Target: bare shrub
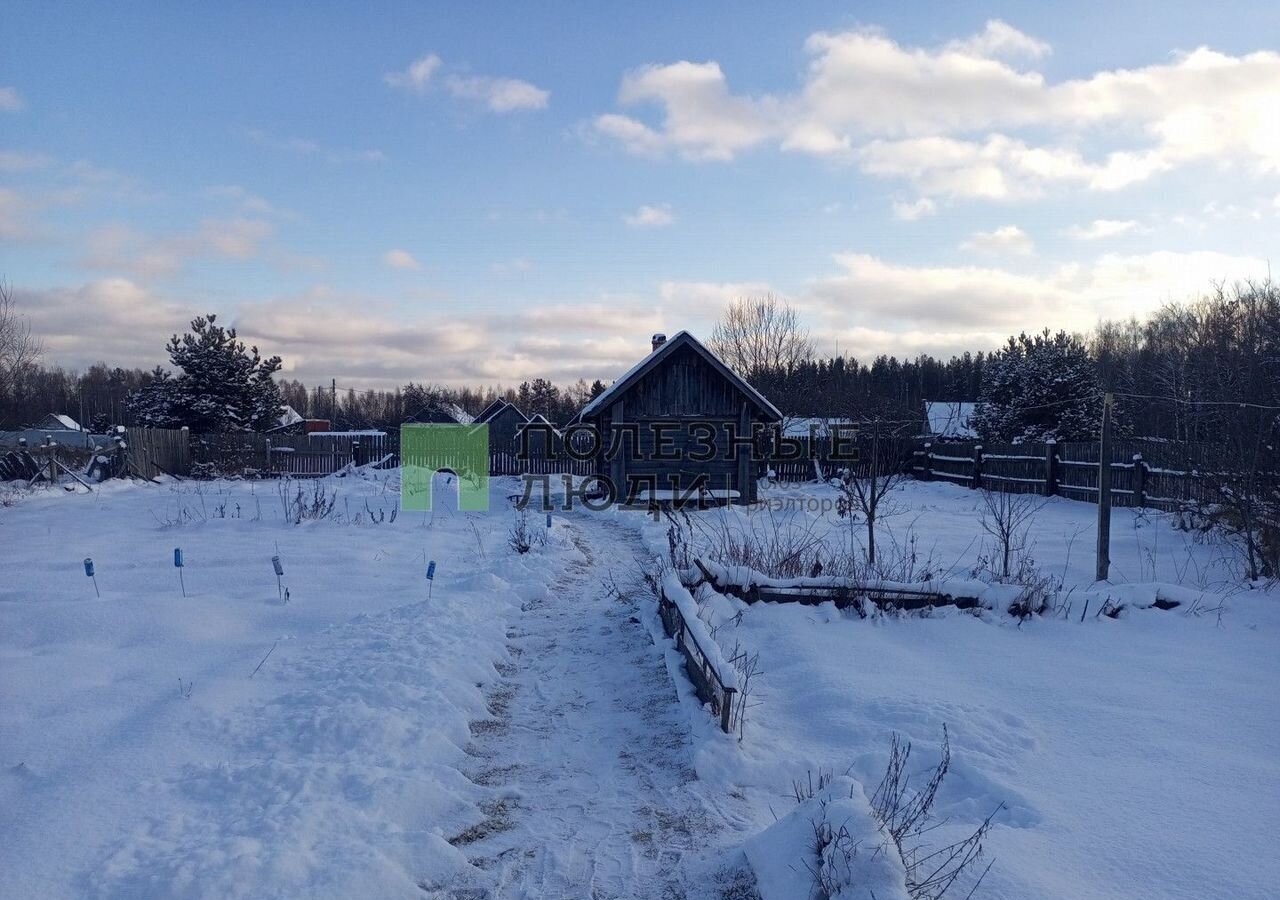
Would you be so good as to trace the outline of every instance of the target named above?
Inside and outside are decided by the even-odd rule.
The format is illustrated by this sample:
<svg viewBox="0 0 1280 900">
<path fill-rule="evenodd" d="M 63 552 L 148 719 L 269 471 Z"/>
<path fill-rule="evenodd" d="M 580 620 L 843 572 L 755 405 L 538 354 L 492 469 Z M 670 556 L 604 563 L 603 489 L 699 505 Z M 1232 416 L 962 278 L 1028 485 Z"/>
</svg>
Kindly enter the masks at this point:
<svg viewBox="0 0 1280 900">
<path fill-rule="evenodd" d="M 306 493 L 301 485 L 294 487 L 292 479 L 286 477 L 280 480 L 277 490 L 286 522 L 297 525 L 305 521 L 317 521 L 332 517 L 338 496 L 337 490 L 331 490 L 319 479 L 312 480 L 310 495 Z"/>
<path fill-rule="evenodd" d="M 995 815 L 1004 807 L 1002 803 L 966 838 L 935 849 L 926 845 L 922 837 L 935 827 L 932 810 L 940 787 L 949 769 L 951 759 L 948 732 L 944 724 L 940 760 L 920 789 L 910 790 L 911 776 L 906 772 L 911 752 L 911 742 L 903 744 L 896 732 L 892 739 L 889 762 L 885 774 L 871 799 L 873 813 L 897 848 L 905 866 L 908 893 L 915 900 L 939 900 L 983 857 L 983 842 L 990 829 Z M 991 867 L 989 862 L 968 892 L 971 896 Z"/>
<path fill-rule="evenodd" d="M 509 532 L 508 543 L 512 550 L 519 554 L 524 554 L 534 547 L 545 544 L 545 533 L 539 529 L 533 528 L 529 525 L 527 509 L 516 510 L 515 520 Z"/>
<path fill-rule="evenodd" d="M 1008 578 L 1011 573 L 1011 564 L 1015 555 L 1026 549 L 1029 526 L 1034 516 L 1043 506 L 1045 501 L 1039 495 L 1025 492 L 1019 493 L 985 489 L 981 490 L 982 508 L 980 523 L 983 529 L 996 540 L 1001 560 L 1001 577 Z"/>
<path fill-rule="evenodd" d="M 852 525 L 861 517 L 866 529 L 866 561 L 873 567 L 876 563 L 876 526 L 879 521 L 903 511 L 892 500 L 892 494 L 908 475 L 912 443 L 903 436 L 903 425 L 876 420 L 864 425 L 863 439 L 859 444 L 859 459 L 852 468 L 843 471 L 838 484 L 837 514 L 843 518 L 847 517 Z"/>
<path fill-rule="evenodd" d="M 745 736 L 745 726 L 747 719 L 747 711 L 757 705 L 751 700 L 756 676 L 761 674 L 759 667 L 759 653 L 748 652 L 736 639 L 733 647 L 726 655 L 730 664 L 736 670 L 738 677 L 738 687 L 730 713 L 730 732 L 737 731 L 740 742 Z"/>
<path fill-rule="evenodd" d="M 723 516 L 708 521 L 696 520 L 704 544 L 711 559 L 724 565 L 741 565 L 772 577 L 783 578 L 802 577 L 823 571 L 822 555 L 828 530 L 812 519 L 799 524 L 793 518 L 772 509 L 751 513 L 745 527 L 737 527 Z"/>
</svg>

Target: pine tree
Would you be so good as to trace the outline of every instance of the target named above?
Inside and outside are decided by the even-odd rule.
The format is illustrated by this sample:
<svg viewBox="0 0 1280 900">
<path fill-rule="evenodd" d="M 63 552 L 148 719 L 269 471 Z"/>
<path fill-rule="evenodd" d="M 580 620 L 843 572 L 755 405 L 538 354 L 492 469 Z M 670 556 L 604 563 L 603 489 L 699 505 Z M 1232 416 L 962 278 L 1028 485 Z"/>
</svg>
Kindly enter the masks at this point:
<svg viewBox="0 0 1280 900">
<path fill-rule="evenodd" d="M 1082 340 L 1062 331 L 1052 336 L 1047 329 L 1033 337 L 1023 334 L 1009 340 L 1005 347 L 987 358 L 983 367 L 980 405 L 974 418 L 974 425 L 984 439 L 1020 442 L 1049 440 L 1064 441 L 1088 439 L 1096 435 L 1100 418 L 1101 400 L 1096 367 Z"/>
<path fill-rule="evenodd" d="M 181 372 L 175 378 L 157 367 L 150 384 L 130 397 L 129 407 L 140 424 L 156 427 L 177 427 L 183 425 L 198 433 L 267 429 L 275 425 L 280 415 L 281 395 L 273 376 L 281 367 L 280 357 L 262 358 L 256 346 L 248 348 L 238 340 L 235 329 L 226 329 L 216 324 L 216 314 L 192 319 L 190 332 L 180 338 L 174 334 L 167 346 L 171 364 Z"/>
</svg>

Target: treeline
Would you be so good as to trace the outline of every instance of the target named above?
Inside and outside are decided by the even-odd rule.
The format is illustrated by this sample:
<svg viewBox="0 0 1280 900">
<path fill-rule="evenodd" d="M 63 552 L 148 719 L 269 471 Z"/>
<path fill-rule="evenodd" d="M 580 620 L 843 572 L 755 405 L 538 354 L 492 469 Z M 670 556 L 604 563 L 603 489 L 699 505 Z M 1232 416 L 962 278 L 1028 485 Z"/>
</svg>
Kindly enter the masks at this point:
<svg viewBox="0 0 1280 900">
<path fill-rule="evenodd" d="M 1145 320 L 1106 321 L 1086 335 L 1044 333 L 1014 337 L 996 352 L 960 355 L 944 361 L 925 355 L 907 361 L 884 355 L 866 363 L 850 357 L 803 359 L 784 369 L 759 370 L 749 377 L 787 415 L 869 418 L 922 423 L 924 400 L 979 401 L 985 405 L 978 423 L 985 437 L 1003 440 L 1084 440 L 1096 436 L 1101 393 L 1117 392 L 1116 417 L 1120 433 L 1177 440 L 1220 441 L 1242 428 L 1256 439 L 1270 441 L 1280 399 L 1280 289 L 1268 282 L 1218 290 L 1194 302 L 1168 305 Z M 441 387 L 412 383 L 391 390 L 358 390 L 277 378 L 280 398 L 304 417 L 331 419 L 337 428 L 394 427 L 435 404 L 448 403 L 474 415 L 498 396 L 562 425 L 606 386 L 601 380 L 558 386 L 540 377 L 513 387 Z M 0 427 L 13 428 L 37 421 L 50 412 L 66 413 L 97 429 L 116 424 L 139 424 L 135 396 L 148 390 L 158 374 L 99 363 L 80 373 L 29 364 L 0 388 Z"/>
<path fill-rule="evenodd" d="M 752 377 L 753 384 L 787 415 L 806 417 L 838 417 L 857 418 L 870 416 L 901 420 L 922 420 L 925 400 L 957 401 L 972 400 L 980 393 L 986 353 L 966 354 L 945 361 L 926 355 L 902 362 L 891 356 L 879 356 L 868 364 L 846 356 L 803 361 L 787 370 L 762 371 Z"/>
</svg>

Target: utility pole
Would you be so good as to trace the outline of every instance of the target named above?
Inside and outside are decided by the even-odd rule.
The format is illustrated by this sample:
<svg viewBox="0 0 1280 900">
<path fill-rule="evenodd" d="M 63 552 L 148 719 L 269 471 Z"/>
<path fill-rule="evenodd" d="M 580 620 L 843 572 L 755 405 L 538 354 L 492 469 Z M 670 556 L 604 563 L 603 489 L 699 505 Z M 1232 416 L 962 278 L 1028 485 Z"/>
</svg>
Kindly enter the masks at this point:
<svg viewBox="0 0 1280 900">
<path fill-rule="evenodd" d="M 337 428 L 336 411 L 336 378 L 331 380 L 331 421 L 330 425 L 331 429 L 336 430 Z"/>
<path fill-rule="evenodd" d="M 1109 392 L 1104 395 L 1099 448 L 1098 514 L 1096 581 L 1106 581 L 1109 577 L 1109 562 L 1111 507 L 1111 439 L 1113 400 L 1113 394 Z"/>
</svg>

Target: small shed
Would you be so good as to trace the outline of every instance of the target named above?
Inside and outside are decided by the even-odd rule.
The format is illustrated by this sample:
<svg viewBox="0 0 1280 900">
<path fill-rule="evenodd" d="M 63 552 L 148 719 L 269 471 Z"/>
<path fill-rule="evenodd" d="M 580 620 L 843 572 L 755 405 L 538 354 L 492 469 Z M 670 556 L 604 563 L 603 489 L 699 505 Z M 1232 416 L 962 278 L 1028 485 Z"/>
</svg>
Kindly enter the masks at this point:
<svg viewBox="0 0 1280 900">
<path fill-rule="evenodd" d="M 484 424 L 488 426 L 490 448 L 512 453 L 517 449 L 516 442 L 519 431 L 530 419 L 516 406 L 504 400 L 499 400 L 485 409 L 476 420 L 476 424 Z"/>
<path fill-rule="evenodd" d="M 685 496 L 698 484 L 705 486 L 704 498 L 748 505 L 757 500 L 757 481 L 765 468 L 763 461 L 746 446 L 735 447 L 731 438 L 760 432 L 783 419 L 778 409 L 688 332 L 682 331 L 669 340 L 662 333 L 652 336 L 651 353 L 585 407 L 575 420 L 596 426 L 603 444 L 596 458 L 596 473 L 609 479 L 621 498 L 646 499 L 644 485 L 653 484 L 656 492 L 647 499 L 658 500 Z M 634 424 L 636 442 L 623 438 L 620 450 L 609 457 L 611 434 L 625 435 Z"/>
</svg>

